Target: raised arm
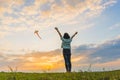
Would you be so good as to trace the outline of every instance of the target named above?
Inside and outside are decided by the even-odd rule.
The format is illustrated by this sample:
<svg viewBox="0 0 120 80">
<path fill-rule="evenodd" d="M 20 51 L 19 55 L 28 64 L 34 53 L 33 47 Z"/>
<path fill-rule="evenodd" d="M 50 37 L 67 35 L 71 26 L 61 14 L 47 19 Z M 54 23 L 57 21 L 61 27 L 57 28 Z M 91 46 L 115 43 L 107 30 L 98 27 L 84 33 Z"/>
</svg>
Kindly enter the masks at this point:
<svg viewBox="0 0 120 80">
<path fill-rule="evenodd" d="M 62 36 L 60 32 L 56 26 L 55 29 L 58 33 L 60 37 L 61 39 L 62 37 Z"/>
<path fill-rule="evenodd" d="M 73 37 L 79 32 L 75 32 L 73 36 L 70 38 L 73 39 Z"/>
</svg>

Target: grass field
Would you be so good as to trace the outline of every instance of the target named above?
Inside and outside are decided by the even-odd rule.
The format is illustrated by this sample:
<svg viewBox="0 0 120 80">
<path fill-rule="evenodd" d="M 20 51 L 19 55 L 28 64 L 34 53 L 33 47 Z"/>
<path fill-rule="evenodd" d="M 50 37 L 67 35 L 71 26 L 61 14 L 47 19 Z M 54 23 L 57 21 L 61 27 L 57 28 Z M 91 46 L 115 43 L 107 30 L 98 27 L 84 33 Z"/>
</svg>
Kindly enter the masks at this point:
<svg viewBox="0 0 120 80">
<path fill-rule="evenodd" d="M 65 73 L 27 73 L 13 72 L 5 73 L 7 72 L 0 72 L 0 80 L 120 80 L 120 71 L 109 71 L 107 72 L 79 72 Z"/>
</svg>

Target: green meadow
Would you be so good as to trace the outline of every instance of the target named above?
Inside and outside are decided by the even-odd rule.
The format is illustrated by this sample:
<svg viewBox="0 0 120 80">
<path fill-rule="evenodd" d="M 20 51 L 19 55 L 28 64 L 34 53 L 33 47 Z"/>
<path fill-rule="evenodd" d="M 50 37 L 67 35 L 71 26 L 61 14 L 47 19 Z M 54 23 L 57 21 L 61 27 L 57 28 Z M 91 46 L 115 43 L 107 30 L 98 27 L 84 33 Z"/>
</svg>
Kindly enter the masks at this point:
<svg viewBox="0 0 120 80">
<path fill-rule="evenodd" d="M 64 73 L 29 73 L 15 72 L 0 72 L 0 80 L 120 80 L 120 70 L 116 70 L 118 71 L 111 71 L 97 72 L 78 72 Z"/>
</svg>

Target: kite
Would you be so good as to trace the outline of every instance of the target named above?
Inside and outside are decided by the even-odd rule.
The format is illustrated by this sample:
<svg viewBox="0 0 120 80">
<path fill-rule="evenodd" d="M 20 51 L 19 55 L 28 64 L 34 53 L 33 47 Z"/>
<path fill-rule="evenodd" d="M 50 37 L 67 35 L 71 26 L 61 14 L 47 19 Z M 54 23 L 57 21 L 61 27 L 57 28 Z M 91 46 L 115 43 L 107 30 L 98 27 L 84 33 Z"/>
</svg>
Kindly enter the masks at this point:
<svg viewBox="0 0 120 80">
<path fill-rule="evenodd" d="M 35 29 L 34 34 L 36 34 L 37 35 L 40 40 L 41 38 L 38 32 L 40 31 L 36 30 Z"/>
</svg>

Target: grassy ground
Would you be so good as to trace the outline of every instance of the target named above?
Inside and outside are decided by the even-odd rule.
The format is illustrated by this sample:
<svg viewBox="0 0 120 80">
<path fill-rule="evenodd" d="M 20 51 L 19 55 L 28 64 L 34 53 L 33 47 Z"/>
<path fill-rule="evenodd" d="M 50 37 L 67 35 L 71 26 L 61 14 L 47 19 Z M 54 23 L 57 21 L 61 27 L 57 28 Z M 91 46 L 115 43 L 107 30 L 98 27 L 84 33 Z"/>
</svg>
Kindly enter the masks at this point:
<svg viewBox="0 0 120 80">
<path fill-rule="evenodd" d="M 17 73 L 19 72 L 15 73 L 11 72 L 9 73 L 1 72 L 0 75 L 0 80 L 120 80 L 120 71 L 110 71 L 108 72 L 79 72 L 75 73 L 77 72 L 67 73 Z"/>
</svg>

